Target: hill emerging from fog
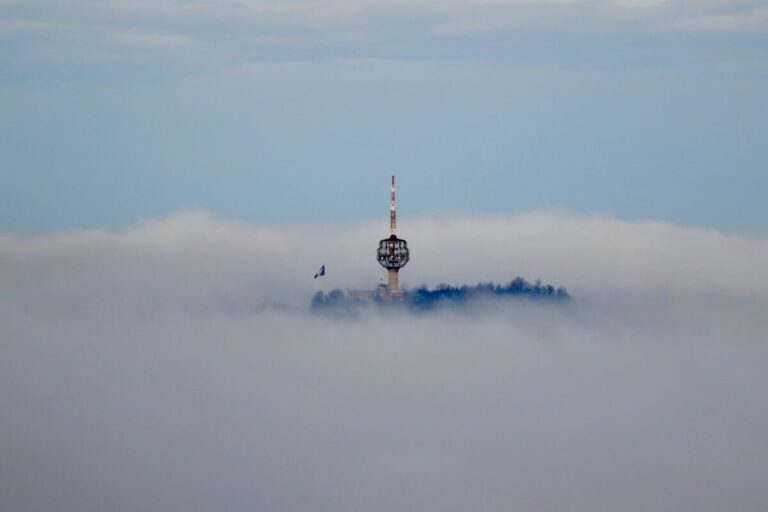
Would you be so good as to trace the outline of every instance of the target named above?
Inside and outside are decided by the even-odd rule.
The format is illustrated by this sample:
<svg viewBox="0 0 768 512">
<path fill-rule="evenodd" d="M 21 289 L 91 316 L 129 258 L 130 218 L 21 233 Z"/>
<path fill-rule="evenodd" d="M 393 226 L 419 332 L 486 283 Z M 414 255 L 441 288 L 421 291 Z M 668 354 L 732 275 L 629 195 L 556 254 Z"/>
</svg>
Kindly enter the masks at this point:
<svg viewBox="0 0 768 512">
<path fill-rule="evenodd" d="M 542 283 L 539 279 L 532 283 L 518 276 L 506 285 L 492 283 L 481 283 L 471 286 L 466 285 L 456 286 L 441 284 L 433 289 L 424 286 L 411 290 L 404 290 L 403 300 L 386 300 L 377 294 L 373 294 L 371 300 L 363 300 L 346 294 L 338 288 L 328 293 L 319 291 L 313 296 L 310 307 L 315 312 L 333 312 L 348 311 L 364 307 L 400 307 L 413 312 L 424 312 L 444 308 L 458 308 L 465 307 L 476 301 L 501 300 L 510 298 L 531 299 L 542 301 L 567 301 L 571 298 L 565 287 L 556 287 Z"/>
</svg>

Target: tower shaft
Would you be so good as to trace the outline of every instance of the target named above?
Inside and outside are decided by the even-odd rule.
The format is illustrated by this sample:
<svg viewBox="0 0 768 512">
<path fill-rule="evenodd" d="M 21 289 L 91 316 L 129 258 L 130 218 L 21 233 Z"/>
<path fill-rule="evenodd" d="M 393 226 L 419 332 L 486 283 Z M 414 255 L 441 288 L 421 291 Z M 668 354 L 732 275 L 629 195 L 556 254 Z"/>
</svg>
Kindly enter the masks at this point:
<svg viewBox="0 0 768 512">
<path fill-rule="evenodd" d="M 398 292 L 398 269 L 388 269 L 388 290 L 390 293 L 394 293 Z"/>
</svg>

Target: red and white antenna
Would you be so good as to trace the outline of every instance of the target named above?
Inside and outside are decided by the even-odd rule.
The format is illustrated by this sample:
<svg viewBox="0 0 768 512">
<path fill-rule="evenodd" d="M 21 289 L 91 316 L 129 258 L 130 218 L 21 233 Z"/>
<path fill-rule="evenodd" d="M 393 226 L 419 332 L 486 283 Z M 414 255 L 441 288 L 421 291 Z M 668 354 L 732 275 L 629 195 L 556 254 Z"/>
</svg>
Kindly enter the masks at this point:
<svg viewBox="0 0 768 512">
<path fill-rule="evenodd" d="M 396 216 L 396 200 L 395 181 L 395 177 L 393 174 L 391 182 L 391 193 L 390 212 L 391 234 L 396 236 L 396 225 L 397 221 Z"/>
</svg>

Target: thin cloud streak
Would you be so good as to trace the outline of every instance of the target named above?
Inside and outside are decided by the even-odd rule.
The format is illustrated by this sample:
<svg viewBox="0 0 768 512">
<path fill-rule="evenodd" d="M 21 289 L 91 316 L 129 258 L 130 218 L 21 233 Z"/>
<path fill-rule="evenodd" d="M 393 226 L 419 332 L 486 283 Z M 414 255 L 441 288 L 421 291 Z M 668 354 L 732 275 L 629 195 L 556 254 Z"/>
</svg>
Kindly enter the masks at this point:
<svg viewBox="0 0 768 512">
<path fill-rule="evenodd" d="M 673 28 L 686 31 L 706 33 L 721 33 L 726 34 L 730 33 L 743 34 L 768 34 L 768 9 L 760 8 L 746 14 L 734 15 L 712 15 L 696 17 L 692 17 L 680 20 L 673 25 Z"/>
<path fill-rule="evenodd" d="M 764 13 L 760 3 L 751 1 L 733 5 L 727 2 L 696 2 L 603 0 L 596 2 L 573 0 L 450 1 L 386 2 L 371 0 L 353 3 L 324 0 L 301 2 L 256 1 L 242 2 L 113 1 L 96 3 L 79 0 L 56 2 L 34 0 L 21 3 L 7 2 L 2 6 L 8 11 L 0 14 L 1 31 L 23 49 L 23 54 L 40 65 L 77 60 L 99 63 L 106 52 L 115 62 L 122 58 L 125 65 L 134 64 L 137 54 L 151 63 L 155 49 L 188 49 L 187 58 L 210 65 L 219 60 L 245 62 L 256 60 L 296 59 L 289 50 L 298 46 L 307 50 L 323 48 L 319 58 L 346 56 L 352 48 L 344 43 L 351 33 L 356 40 L 364 36 L 372 46 L 366 49 L 368 56 L 379 55 L 405 38 L 410 44 L 430 52 L 433 35 L 445 39 L 486 32 L 554 33 L 591 33 L 620 26 L 625 31 L 646 35 L 660 29 L 689 32 L 765 33 Z M 142 35 L 142 44 L 109 48 L 110 42 L 104 35 L 112 32 Z M 93 47 L 107 47 L 98 52 L 89 52 L 77 42 L 84 39 Z M 215 57 L 208 52 L 196 53 L 201 46 L 217 45 Z M 53 27 L 54 31 L 41 33 L 43 26 Z M 279 43 L 263 44 L 265 38 Z M 752 14 L 742 14 L 752 7 Z"/>
</svg>

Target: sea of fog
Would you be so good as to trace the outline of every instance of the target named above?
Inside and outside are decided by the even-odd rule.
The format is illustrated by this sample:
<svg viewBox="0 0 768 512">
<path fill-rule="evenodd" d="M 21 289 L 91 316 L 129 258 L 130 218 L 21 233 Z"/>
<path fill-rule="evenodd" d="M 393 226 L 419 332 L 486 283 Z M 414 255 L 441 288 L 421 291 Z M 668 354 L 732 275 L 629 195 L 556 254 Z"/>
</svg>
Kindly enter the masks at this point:
<svg viewBox="0 0 768 512">
<path fill-rule="evenodd" d="M 439 309 L 423 314 L 371 307 L 343 317 L 310 312 L 309 301 L 316 290 L 373 288 L 383 273 L 374 259 L 377 240 L 387 234 L 386 224 L 249 225 L 194 212 L 153 220 L 123 232 L 71 232 L 25 237 L 0 234 L 0 510 L 16 511 L 423 511 L 748 511 L 768 509 L 768 295 L 768 240 L 653 222 L 632 223 L 605 217 L 538 212 L 520 216 L 403 220 L 401 237 L 408 239 L 413 259 L 400 274 L 403 286 L 505 282 L 517 276 L 567 287 L 573 299 L 564 303 L 510 299 L 476 301 L 465 308 Z M 311 279 L 319 264 L 327 264 L 327 282 Z"/>
</svg>

